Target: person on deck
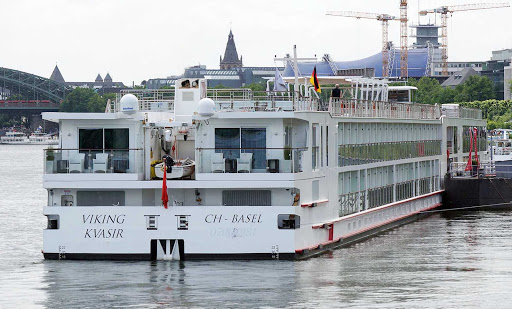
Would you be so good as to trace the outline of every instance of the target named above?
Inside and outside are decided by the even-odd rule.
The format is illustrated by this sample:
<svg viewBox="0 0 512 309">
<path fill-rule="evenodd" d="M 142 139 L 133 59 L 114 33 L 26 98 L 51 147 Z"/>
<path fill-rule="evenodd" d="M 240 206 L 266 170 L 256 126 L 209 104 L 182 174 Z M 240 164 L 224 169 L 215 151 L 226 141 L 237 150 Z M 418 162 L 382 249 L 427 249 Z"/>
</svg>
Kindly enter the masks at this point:
<svg viewBox="0 0 512 309">
<path fill-rule="evenodd" d="M 341 92 L 340 87 L 339 89 L 339 84 L 336 84 L 334 89 L 333 89 L 331 93 L 331 97 L 338 98 L 340 98 Z"/>
</svg>

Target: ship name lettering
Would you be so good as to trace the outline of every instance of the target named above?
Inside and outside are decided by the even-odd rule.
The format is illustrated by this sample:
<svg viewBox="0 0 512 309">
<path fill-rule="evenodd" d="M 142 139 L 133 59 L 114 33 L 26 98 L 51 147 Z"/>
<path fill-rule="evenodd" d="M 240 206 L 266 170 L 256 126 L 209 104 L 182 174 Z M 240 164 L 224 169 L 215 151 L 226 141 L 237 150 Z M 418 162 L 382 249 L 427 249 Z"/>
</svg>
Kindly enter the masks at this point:
<svg viewBox="0 0 512 309">
<path fill-rule="evenodd" d="M 96 224 L 123 224 L 125 220 L 126 215 L 122 214 L 120 215 L 83 215 L 83 223 Z"/>
<path fill-rule="evenodd" d="M 86 229 L 85 233 L 84 238 L 123 238 L 123 229 L 98 229 L 92 228 L 94 229 Z"/>
<path fill-rule="evenodd" d="M 208 214 L 205 218 L 205 222 L 208 223 L 220 223 L 222 219 L 222 214 L 220 215 L 212 214 Z"/>
<path fill-rule="evenodd" d="M 261 223 L 261 214 L 254 214 L 240 215 L 234 214 L 233 216 L 232 223 Z"/>
</svg>

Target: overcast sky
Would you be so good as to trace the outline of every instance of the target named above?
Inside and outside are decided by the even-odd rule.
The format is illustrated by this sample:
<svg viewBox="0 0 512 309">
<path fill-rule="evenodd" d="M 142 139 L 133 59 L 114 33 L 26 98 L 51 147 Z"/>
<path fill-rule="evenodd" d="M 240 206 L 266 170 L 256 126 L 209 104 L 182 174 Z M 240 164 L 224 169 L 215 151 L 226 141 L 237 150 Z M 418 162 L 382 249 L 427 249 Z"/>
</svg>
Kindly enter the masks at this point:
<svg viewBox="0 0 512 309">
<path fill-rule="evenodd" d="M 377 53 L 381 47 L 381 27 L 378 21 L 325 16 L 327 10 L 345 10 L 384 13 L 399 16 L 399 0 L 194 0 L 44 0 L 0 0 L 2 12 L 2 40 L 0 51 L 0 66 L 24 71 L 48 77 L 57 63 L 66 81 L 92 81 L 99 72 L 104 77 L 108 71 L 115 80 L 130 85 L 133 80 L 137 84 L 146 79 L 181 74 L 186 66 L 201 64 L 213 69 L 219 69 L 219 56 L 223 53 L 231 24 L 239 56 L 243 54 L 243 61 L 245 66 L 274 66 L 274 55 L 282 56 L 292 52 L 293 45 L 297 44 L 299 57 L 313 57 L 329 53 L 337 61 L 358 59 Z M 511 8 L 477 11 L 457 12 L 448 20 L 449 61 L 489 60 L 492 50 L 512 48 L 512 32 L 509 24 L 512 14 Z M 441 0 L 420 0 L 419 5 L 421 9 L 435 8 L 441 5 L 472 3 L 479 1 Z M 409 23 L 418 23 L 418 0 L 409 0 Z M 400 43 L 398 22 L 391 22 L 389 36 L 397 47 Z"/>
</svg>

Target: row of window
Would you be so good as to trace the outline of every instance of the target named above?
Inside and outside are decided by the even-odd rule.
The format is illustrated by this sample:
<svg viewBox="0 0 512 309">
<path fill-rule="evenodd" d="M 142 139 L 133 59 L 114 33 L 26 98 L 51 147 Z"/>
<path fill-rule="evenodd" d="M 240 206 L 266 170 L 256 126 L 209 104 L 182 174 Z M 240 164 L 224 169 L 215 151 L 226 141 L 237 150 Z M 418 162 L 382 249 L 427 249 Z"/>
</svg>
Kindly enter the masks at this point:
<svg viewBox="0 0 512 309">
<path fill-rule="evenodd" d="M 432 177 L 427 177 L 384 186 L 361 191 L 347 193 L 345 194 L 339 195 L 339 215 L 340 217 L 381 206 L 416 196 L 422 195 L 439 190 L 440 184 L 439 176 L 430 176 Z M 395 190 L 396 194 L 396 199 L 395 201 L 393 194 Z"/>
<path fill-rule="evenodd" d="M 338 166 L 344 166 L 358 165 L 378 162 L 396 160 L 411 158 L 432 156 L 441 154 L 441 140 L 431 140 L 429 141 L 407 141 L 397 142 L 375 143 L 348 145 L 339 145 L 339 149 Z"/>
</svg>

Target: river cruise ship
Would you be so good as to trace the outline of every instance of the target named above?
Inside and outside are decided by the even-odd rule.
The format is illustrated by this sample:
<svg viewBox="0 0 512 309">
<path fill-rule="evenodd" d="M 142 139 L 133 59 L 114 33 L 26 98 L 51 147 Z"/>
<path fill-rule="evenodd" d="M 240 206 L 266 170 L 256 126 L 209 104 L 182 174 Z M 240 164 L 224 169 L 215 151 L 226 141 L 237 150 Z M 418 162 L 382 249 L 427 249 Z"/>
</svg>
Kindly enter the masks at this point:
<svg viewBox="0 0 512 309">
<path fill-rule="evenodd" d="M 403 86 L 391 87 L 384 81 L 366 78 L 333 76 L 318 78 L 320 85 L 341 84 L 341 97 L 323 99 L 310 89 L 309 78 L 297 78 L 300 92 L 255 92 L 248 89 L 207 89 L 207 79 L 185 78 L 177 81 L 174 90 L 133 90 L 129 93 L 121 93 L 108 113 L 43 113 L 43 118 L 60 124 L 59 146 L 45 151 L 44 188 L 48 189 L 48 201 L 43 211 L 48 223 L 44 233 L 43 253 L 46 259 L 130 259 L 153 260 L 230 259 L 301 259 L 356 242 L 388 229 L 416 220 L 441 205 L 442 183 L 449 162 L 465 162 L 469 154 L 465 150 L 466 132 L 476 127 L 485 135 L 485 123 L 479 111 L 455 106 L 424 105 L 411 103 L 415 88 Z M 483 148 L 479 157 L 486 158 L 486 152 Z"/>
</svg>

